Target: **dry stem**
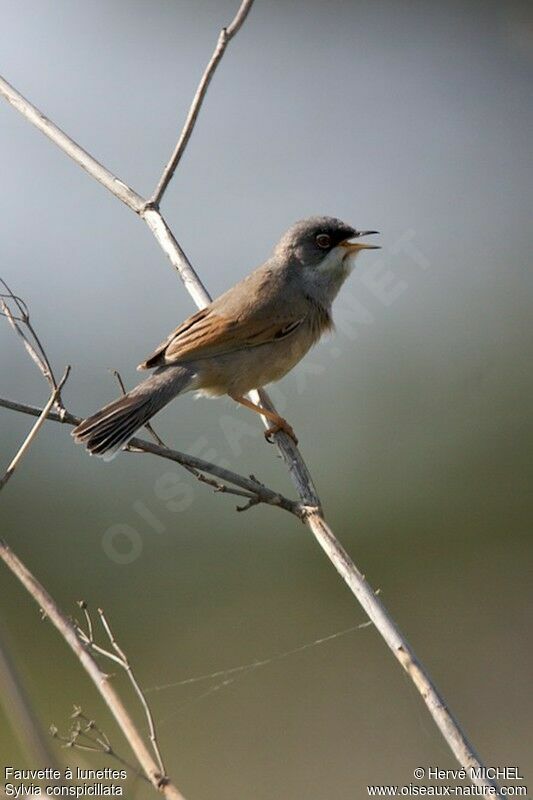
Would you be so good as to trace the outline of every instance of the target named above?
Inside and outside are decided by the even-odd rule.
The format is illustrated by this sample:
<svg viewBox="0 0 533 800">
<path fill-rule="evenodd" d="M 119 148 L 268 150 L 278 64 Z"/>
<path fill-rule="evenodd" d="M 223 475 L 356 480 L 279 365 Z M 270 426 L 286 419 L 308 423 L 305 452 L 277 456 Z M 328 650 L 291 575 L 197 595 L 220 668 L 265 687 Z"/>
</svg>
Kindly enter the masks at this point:
<svg viewBox="0 0 533 800">
<path fill-rule="evenodd" d="M 248 478 L 233 471 L 192 455 L 188 454 L 138 438 L 131 438 L 130 443 L 131 452 L 143 452 L 152 454 L 177 463 L 185 468 L 201 482 L 213 486 L 215 491 L 252 499 L 257 502 L 281 508 L 301 518 L 305 515 L 306 509 L 302 504 L 292 500 L 269 488 L 254 478 Z M 0 398 L 0 406 L 17 412 L 39 417 L 44 412 L 40 408 L 17 402 L 4 398 Z M 71 426 L 79 424 L 80 418 L 65 410 L 61 413 L 50 411 L 46 419 Z M 220 481 L 211 481 L 202 473 L 209 473 L 220 479 Z M 241 489 L 237 489 L 226 484 L 233 484 Z"/>
<path fill-rule="evenodd" d="M 60 394 L 61 389 L 66 381 L 70 371 L 69 365 L 59 383 L 52 392 L 48 401 L 43 409 L 34 425 L 7 468 L 6 472 L 0 480 L 0 491 L 2 490 L 15 471 L 27 451 L 34 440 Z"/>
<path fill-rule="evenodd" d="M 242 26 L 253 4 L 253 0 L 243 0 L 239 9 L 233 21 L 228 27 L 221 30 L 216 47 L 202 77 L 191 105 L 183 128 L 171 157 L 164 170 L 158 184 L 151 197 L 149 202 L 153 207 L 157 208 L 172 178 L 186 148 L 193 131 L 211 80 L 224 53 L 228 44 Z"/>
</svg>

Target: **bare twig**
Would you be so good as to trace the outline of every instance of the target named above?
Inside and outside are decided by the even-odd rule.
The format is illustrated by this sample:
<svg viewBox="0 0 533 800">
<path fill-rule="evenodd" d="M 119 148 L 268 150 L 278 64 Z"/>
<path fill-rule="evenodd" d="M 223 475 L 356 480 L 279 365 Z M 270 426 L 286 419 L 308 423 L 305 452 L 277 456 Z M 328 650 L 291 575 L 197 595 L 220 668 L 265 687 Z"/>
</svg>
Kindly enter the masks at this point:
<svg viewBox="0 0 533 800">
<path fill-rule="evenodd" d="M 118 644 L 103 610 L 99 607 L 98 612 L 102 626 L 108 638 L 114 653 L 98 645 L 94 638 L 92 620 L 85 601 L 79 601 L 78 604 L 83 611 L 87 625 L 87 633 L 83 630 L 79 624 L 75 627 L 81 640 L 99 654 L 104 656 L 120 666 L 126 673 L 142 706 L 147 721 L 149 736 L 161 774 L 166 774 L 158 742 L 155 724 L 152 713 L 141 688 L 134 675 L 133 670 L 126 654 Z M 102 746 L 110 748 L 110 744 L 106 736 L 106 743 L 98 742 Z"/>
<path fill-rule="evenodd" d="M 145 204 L 144 199 L 114 175 L 81 147 L 26 99 L 4 79 L 0 76 L 0 94 L 20 113 L 39 130 L 50 139 L 87 172 L 133 210 L 139 213 Z"/>
<path fill-rule="evenodd" d="M 465 769 L 476 768 L 480 775 L 484 775 L 481 761 L 422 664 L 377 595 L 357 568 L 320 514 L 312 511 L 307 517 L 307 523 L 321 547 L 358 600 L 393 653 L 413 682 L 424 700 L 429 711 L 458 761 Z M 487 777 L 472 779 L 476 784 L 487 788 L 492 787 L 497 790 L 497 785 Z M 467 775 L 472 776 L 468 770 Z"/>
<path fill-rule="evenodd" d="M 83 630 L 80 625 L 76 624 L 77 633 L 82 642 L 99 654 L 118 664 L 126 672 L 139 699 L 146 717 L 151 743 L 161 774 L 165 775 L 166 773 L 158 743 L 154 719 L 143 692 L 135 677 L 127 656 L 117 643 L 102 609 L 98 609 L 101 623 L 115 653 L 108 650 L 98 645 L 95 640 L 92 619 L 85 601 L 81 600 L 77 605 L 83 610 L 87 626 L 87 631 Z M 112 752 L 108 737 L 102 733 L 105 738 L 103 743 L 97 739 L 98 743 L 105 748 L 107 752 Z M 81 709 L 75 708 L 76 716 L 83 717 Z M 92 722 L 92 728 L 96 729 L 96 725 Z"/>
<path fill-rule="evenodd" d="M 101 753 L 114 759 L 137 776 L 150 784 L 150 781 L 139 766 L 131 763 L 118 754 L 113 747 L 109 738 L 96 722 L 85 715 L 80 706 L 75 705 L 71 718 L 73 722 L 68 735 L 62 735 L 54 724 L 50 726 L 49 733 L 55 739 L 61 742 L 63 748 L 73 748 L 77 750 Z M 89 744 L 80 743 L 80 738 Z"/>
<path fill-rule="evenodd" d="M 149 228 L 172 265 L 178 273 L 186 289 L 199 309 L 211 303 L 211 298 L 182 248 L 175 238 L 168 225 L 160 212 L 148 205 L 142 212 L 141 216 Z"/>
<path fill-rule="evenodd" d="M 91 616 L 88 609 L 87 603 L 83 600 L 79 600 L 77 603 L 78 607 L 83 611 L 87 627 L 86 632 L 78 621 L 74 619 L 76 629 L 81 641 L 95 651 L 118 664 L 119 666 L 123 666 L 120 658 L 108 650 L 97 645 L 94 635 L 94 629 Z"/>
<path fill-rule="evenodd" d="M 0 282 L 6 290 L 6 293 L 0 293 L 0 307 L 2 310 L 2 315 L 6 316 L 10 324 L 15 331 L 21 338 L 28 353 L 50 385 L 52 390 L 56 390 L 57 382 L 53 370 L 44 348 L 31 322 L 28 308 L 25 302 L 21 298 L 14 294 L 5 281 L 0 277 Z M 14 315 L 6 300 L 10 300 L 14 302 L 19 312 L 20 316 Z M 30 337 L 21 329 L 20 324 L 24 325 L 30 335 Z M 33 338 L 33 342 L 29 339 Z"/>
<path fill-rule="evenodd" d="M 216 492 L 221 492 L 249 498 L 256 497 L 259 502 L 286 510 L 300 518 L 304 516 L 306 509 L 302 504 L 292 500 L 269 488 L 255 479 L 246 477 L 213 463 L 192 455 L 137 438 L 132 438 L 129 443 L 133 453 L 137 451 L 152 454 L 172 461 L 181 465 L 194 475 L 199 481 L 213 486 Z M 2 398 L 0 398 L 0 406 L 17 412 L 39 417 L 43 412 L 40 408 Z M 62 414 L 51 410 L 47 416 L 48 420 L 72 426 L 78 425 L 82 418 L 76 416 L 65 410 Z M 218 481 L 211 482 L 203 473 L 212 474 L 225 484 Z M 235 489 L 227 484 L 238 486 L 239 490 Z"/>
<path fill-rule="evenodd" d="M 0 407 L 2 407 L 32 416 L 37 417 L 41 415 L 43 409 L 38 407 L 10 400 L 6 398 L 0 398 Z M 74 415 L 67 411 L 63 414 L 51 410 L 48 415 L 47 419 L 53 421 L 71 426 L 75 426 L 81 422 L 81 418 Z"/>
<path fill-rule="evenodd" d="M 419 690 L 430 712 L 449 745 L 463 767 L 481 764 L 458 724 L 450 713 L 425 670 L 385 609 L 334 535 L 322 516 L 320 500 L 307 467 L 294 443 L 285 433 L 277 433 L 275 439 L 300 497 L 299 509 L 307 507 L 305 521 L 326 554 L 362 605 L 377 629 L 408 673 Z M 184 131 L 186 139 L 183 145 L 178 144 L 166 170 L 168 179 L 163 186 L 161 180 L 151 202 L 145 200 L 101 165 L 49 120 L 5 81 L 0 78 L 0 93 L 21 113 L 91 175 L 144 219 L 167 256 L 178 272 L 191 296 L 200 308 L 210 302 L 210 296 L 157 208 L 157 202 L 162 195 L 173 173 L 173 160 L 178 163 L 196 120 L 211 76 L 209 63 L 207 70 L 207 80 L 204 88 L 202 82 L 191 107 Z M 249 10 L 251 3 L 243 3 L 233 24 L 232 36 L 238 30 Z M 143 443 L 144 450 L 178 461 L 157 445 Z M 267 393 L 262 390 L 258 396 L 263 407 L 274 410 Z M 487 787 L 495 786 L 487 779 L 480 779 L 475 782 Z"/>
<path fill-rule="evenodd" d="M 113 715 L 150 782 L 168 800 L 184 800 L 183 796 L 161 771 L 158 764 L 154 760 L 143 739 L 117 693 L 111 684 L 108 677 L 101 669 L 93 657 L 81 641 L 73 624 L 61 611 L 51 596 L 5 543 L 0 540 L 0 557 L 42 609 L 73 651 L 95 685 Z"/>
<path fill-rule="evenodd" d="M 130 663 L 126 655 L 117 643 L 103 610 L 99 607 L 98 611 L 101 622 L 113 648 L 117 654 L 125 671 L 142 706 L 144 711 L 148 726 L 149 736 L 156 759 L 162 774 L 165 775 L 166 771 L 164 766 L 160 749 L 158 742 L 156 729 L 152 713 L 141 688 L 135 677 Z"/>
<path fill-rule="evenodd" d="M 166 166 L 155 190 L 148 203 L 157 209 L 186 148 L 193 131 L 211 80 L 224 53 L 228 44 L 242 26 L 253 4 L 253 0 L 243 0 L 237 13 L 231 24 L 220 31 L 216 47 L 203 74 L 191 105 L 183 128 L 171 157 Z"/>
<path fill-rule="evenodd" d="M 94 641 L 94 635 L 93 630 L 92 619 L 90 615 L 85 601 L 81 600 L 78 604 L 82 610 L 83 610 L 87 625 L 87 632 L 88 642 L 91 643 Z"/>
<path fill-rule="evenodd" d="M 15 471 L 40 429 L 47 417 L 69 375 L 70 369 L 69 365 L 59 383 L 53 391 L 49 399 L 31 430 L 16 454 L 7 468 L 6 472 L 0 480 L 0 490 L 2 490 Z"/>
</svg>

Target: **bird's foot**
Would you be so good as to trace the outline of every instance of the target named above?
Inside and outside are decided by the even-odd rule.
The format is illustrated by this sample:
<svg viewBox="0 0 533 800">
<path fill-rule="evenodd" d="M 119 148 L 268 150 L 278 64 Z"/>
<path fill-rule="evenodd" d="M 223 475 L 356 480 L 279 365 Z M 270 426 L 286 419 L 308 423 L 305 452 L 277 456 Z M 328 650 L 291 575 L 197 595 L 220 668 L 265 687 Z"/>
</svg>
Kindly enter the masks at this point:
<svg viewBox="0 0 533 800">
<path fill-rule="evenodd" d="M 270 443 L 274 443 L 273 437 L 275 433 L 281 432 L 286 433 L 293 441 L 296 446 L 298 444 L 298 440 L 292 427 L 284 418 L 280 417 L 276 420 L 275 424 L 267 429 L 264 434 L 266 440 Z"/>
</svg>

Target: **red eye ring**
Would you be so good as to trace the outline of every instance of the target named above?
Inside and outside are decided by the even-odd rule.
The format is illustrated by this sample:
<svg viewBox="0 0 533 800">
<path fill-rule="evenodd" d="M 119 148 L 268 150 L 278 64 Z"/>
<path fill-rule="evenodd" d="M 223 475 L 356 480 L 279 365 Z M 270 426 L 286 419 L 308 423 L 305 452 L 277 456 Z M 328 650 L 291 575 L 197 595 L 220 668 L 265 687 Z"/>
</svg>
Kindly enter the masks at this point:
<svg viewBox="0 0 533 800">
<path fill-rule="evenodd" d="M 331 237 L 327 234 L 318 234 L 315 241 L 318 246 L 323 249 L 328 249 L 331 245 Z"/>
</svg>

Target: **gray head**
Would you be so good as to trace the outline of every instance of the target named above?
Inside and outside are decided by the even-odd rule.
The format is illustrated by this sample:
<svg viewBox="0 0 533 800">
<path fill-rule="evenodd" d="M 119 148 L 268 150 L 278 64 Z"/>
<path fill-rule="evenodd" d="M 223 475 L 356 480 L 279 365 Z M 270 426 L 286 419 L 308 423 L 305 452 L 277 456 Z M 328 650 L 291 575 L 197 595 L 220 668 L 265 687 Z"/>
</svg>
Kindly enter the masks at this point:
<svg viewBox="0 0 533 800">
<path fill-rule="evenodd" d="M 274 253 L 275 259 L 303 279 L 309 292 L 325 302 L 331 302 L 351 270 L 356 255 L 363 249 L 379 249 L 374 245 L 350 241 L 364 235 L 374 234 L 378 231 L 359 231 L 336 218 L 325 216 L 318 216 L 305 219 L 296 223 L 285 233 L 276 246 Z"/>
<path fill-rule="evenodd" d="M 362 235 L 374 234 L 378 231 L 365 231 L 361 232 L 337 218 L 325 216 L 315 216 L 297 222 L 289 228 L 279 241 L 275 249 L 275 256 L 283 256 L 289 260 L 299 262 L 301 266 L 310 267 L 317 266 L 333 251 L 340 247 L 339 255 L 344 256 L 363 249 L 377 249 L 376 246 L 360 243 L 353 243 L 349 241 Z"/>
</svg>

